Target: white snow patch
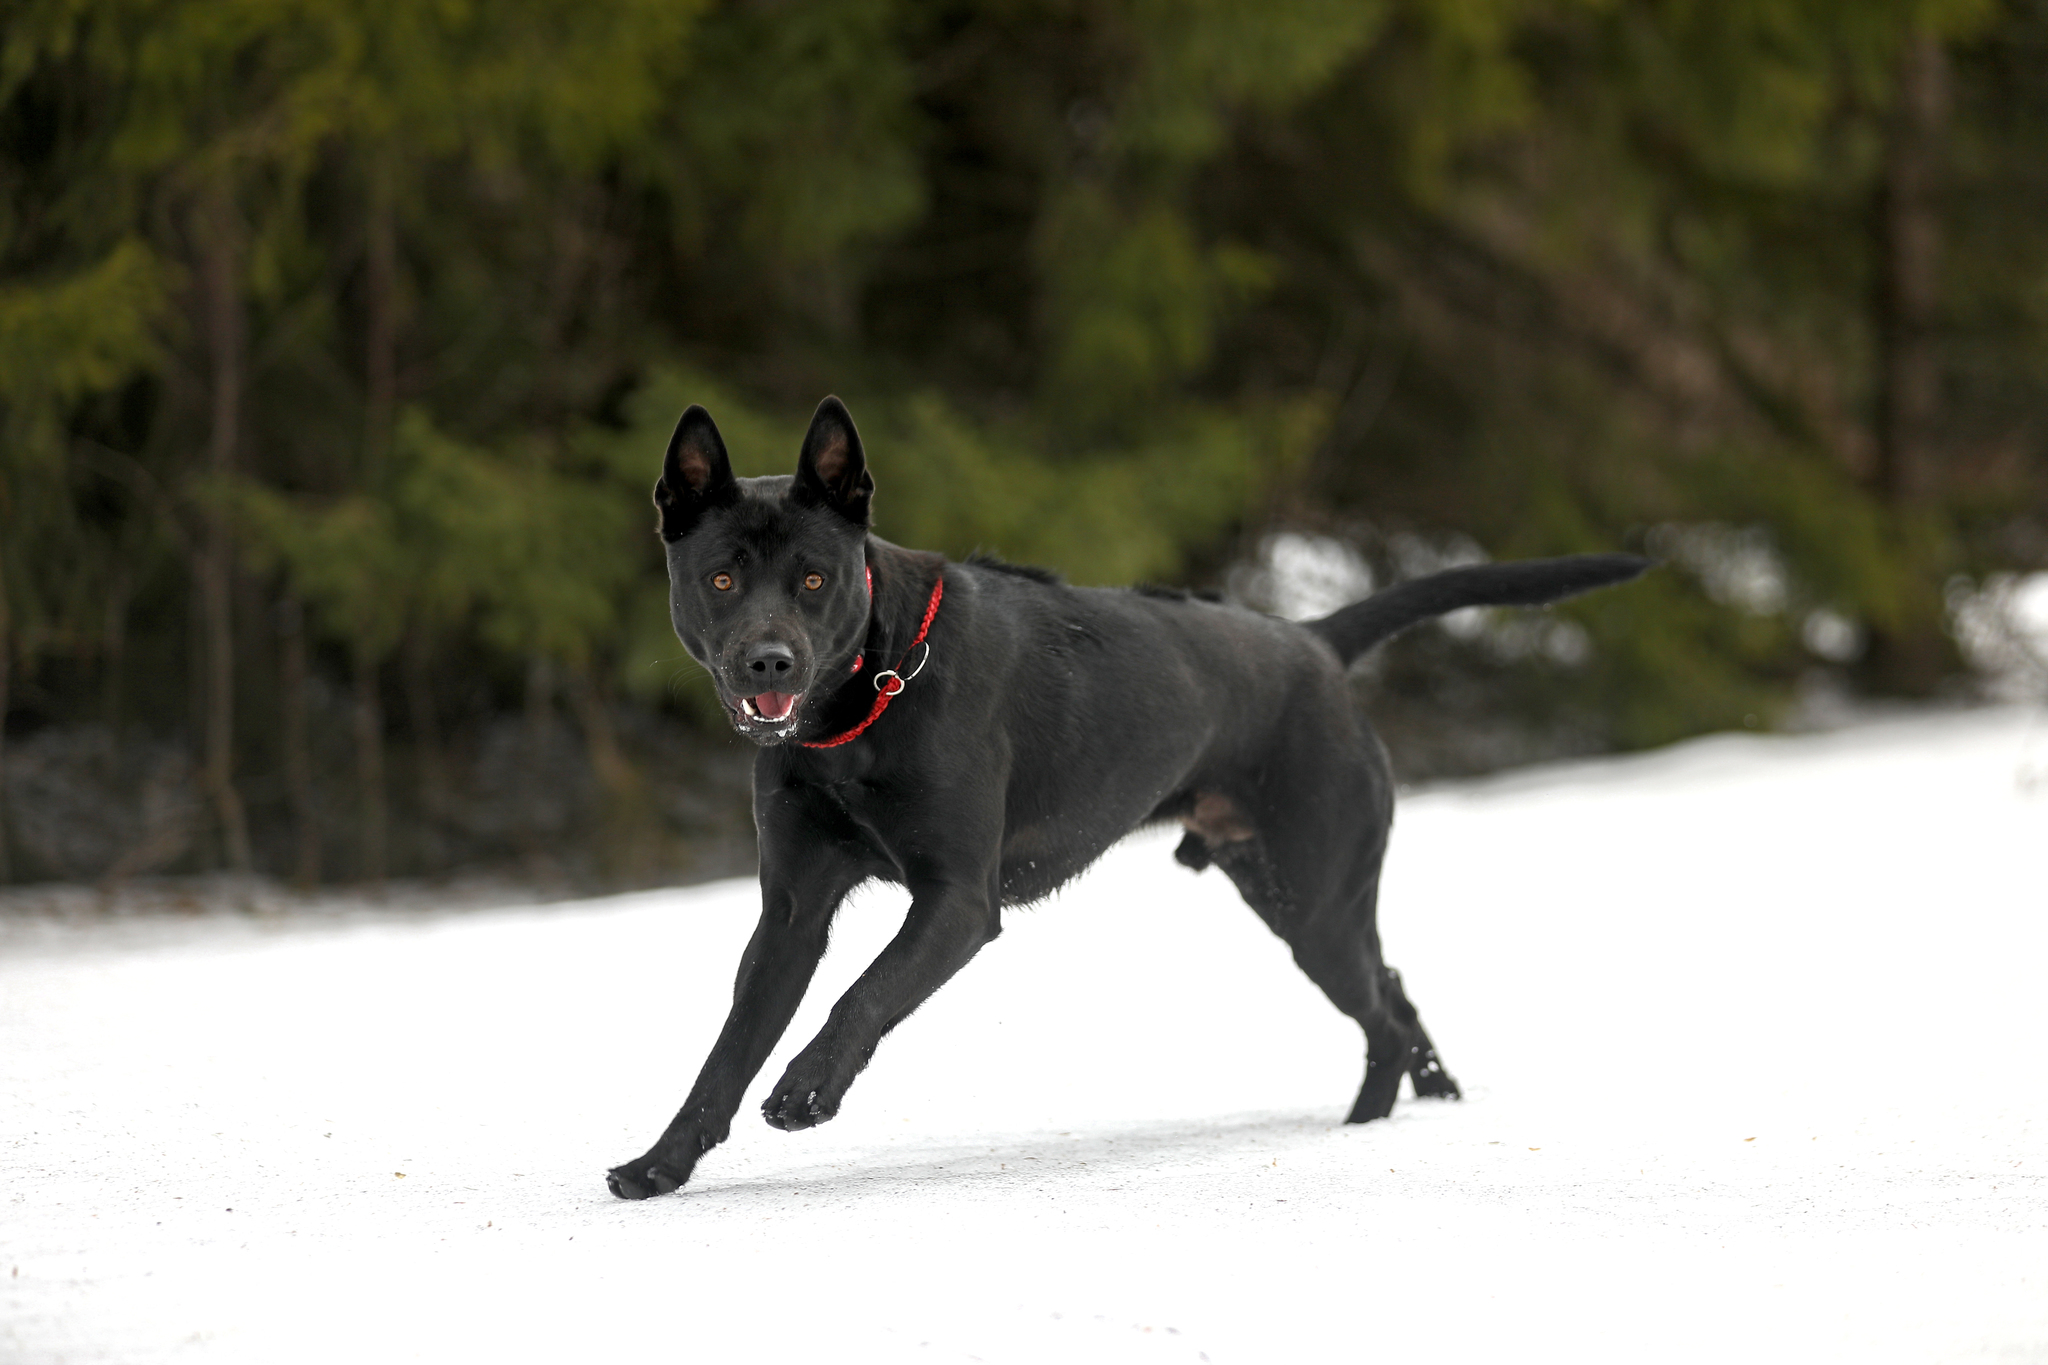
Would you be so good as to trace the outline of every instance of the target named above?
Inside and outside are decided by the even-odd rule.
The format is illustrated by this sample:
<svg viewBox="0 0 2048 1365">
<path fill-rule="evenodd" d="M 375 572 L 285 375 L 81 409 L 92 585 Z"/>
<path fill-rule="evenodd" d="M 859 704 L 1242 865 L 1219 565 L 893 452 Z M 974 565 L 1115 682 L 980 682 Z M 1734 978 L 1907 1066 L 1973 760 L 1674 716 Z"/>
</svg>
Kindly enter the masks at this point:
<svg viewBox="0 0 2048 1365">
<path fill-rule="evenodd" d="M 1946 592 L 1952 630 L 1965 657 L 1987 681 L 1989 692 L 2008 701 L 2048 700 L 2048 572 L 2028 575 L 1991 574 L 1980 587 L 1961 576 L 1949 584 Z"/>
<path fill-rule="evenodd" d="M 146 935 L 62 929 L 12 939 L 0 966 L 0 1358 L 11 1362 L 732 1360 L 799 1355 L 842 1361 L 1818 1361 L 2048 1361 L 2048 878 L 2048 796 L 2017 784 L 2028 718 L 2014 708 L 1893 722 L 1825 736 L 1727 738 L 1425 792 L 1403 805 L 1384 884 L 1383 939 L 1468 1099 L 1399 1105 L 1391 1122 L 1341 1126 L 1362 1063 L 1359 1041 L 1214 871 L 1196 878 L 1169 861 L 1170 835 L 1135 838 L 1050 905 L 1008 915 L 1008 932 L 885 1044 L 836 1123 L 806 1134 L 772 1132 L 747 1109 L 683 1195 L 627 1205 L 604 1192 L 603 1168 L 642 1151 L 681 1098 L 721 1019 L 755 906 L 750 883 L 395 923 L 203 922 Z M 896 924 L 901 898 L 875 892 L 850 907 L 805 1011 L 751 1095 L 756 1099 Z"/>
<path fill-rule="evenodd" d="M 1675 561 L 1696 577 L 1714 600 L 1756 615 L 1774 615 L 1786 610 L 1792 595 L 1789 573 L 1767 527 L 1761 525 L 1737 526 L 1717 522 L 1665 523 L 1652 528 L 1645 541 L 1652 558 Z"/>
<path fill-rule="evenodd" d="M 1238 566 L 1232 577 L 1232 596 L 1290 620 L 1308 620 L 1325 616 L 1372 593 L 1375 577 L 1355 546 L 1338 538 L 1286 530 L 1263 537 L 1256 561 Z"/>
</svg>

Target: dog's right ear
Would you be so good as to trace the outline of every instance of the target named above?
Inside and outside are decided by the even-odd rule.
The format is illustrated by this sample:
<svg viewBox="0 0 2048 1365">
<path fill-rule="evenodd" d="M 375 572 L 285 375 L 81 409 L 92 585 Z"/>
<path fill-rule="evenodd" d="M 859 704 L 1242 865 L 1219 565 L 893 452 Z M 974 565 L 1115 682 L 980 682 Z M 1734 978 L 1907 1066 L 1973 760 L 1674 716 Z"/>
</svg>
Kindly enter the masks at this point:
<svg viewBox="0 0 2048 1365">
<path fill-rule="evenodd" d="M 670 439 L 661 476 L 654 488 L 653 499 L 658 511 L 658 532 L 664 541 L 673 541 L 686 534 L 706 510 L 731 503 L 738 489 L 722 439 L 708 412 L 700 405 L 692 405 L 681 417 Z"/>
</svg>

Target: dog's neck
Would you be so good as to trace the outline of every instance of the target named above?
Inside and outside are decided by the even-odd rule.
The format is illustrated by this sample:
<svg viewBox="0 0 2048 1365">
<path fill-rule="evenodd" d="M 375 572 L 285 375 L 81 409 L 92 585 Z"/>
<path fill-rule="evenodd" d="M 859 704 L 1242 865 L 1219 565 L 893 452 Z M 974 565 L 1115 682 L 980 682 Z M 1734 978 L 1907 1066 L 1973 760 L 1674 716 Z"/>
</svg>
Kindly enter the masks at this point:
<svg viewBox="0 0 2048 1365">
<path fill-rule="evenodd" d="M 889 668 L 904 653 L 917 633 L 933 587 L 946 561 L 941 554 L 904 549 L 870 534 L 866 544 L 866 563 L 873 582 L 868 627 L 862 646 L 866 670 Z"/>
<path fill-rule="evenodd" d="M 918 634 L 933 588 L 947 563 L 943 555 L 905 549 L 870 534 L 865 545 L 866 567 L 872 582 L 866 628 L 856 655 L 848 655 L 832 665 L 841 681 L 818 712 L 826 735 L 836 735 L 859 723 L 867 715 L 875 699 L 874 679 L 884 670 L 895 669 Z M 854 669 L 855 657 L 862 659 L 862 667 Z"/>
</svg>

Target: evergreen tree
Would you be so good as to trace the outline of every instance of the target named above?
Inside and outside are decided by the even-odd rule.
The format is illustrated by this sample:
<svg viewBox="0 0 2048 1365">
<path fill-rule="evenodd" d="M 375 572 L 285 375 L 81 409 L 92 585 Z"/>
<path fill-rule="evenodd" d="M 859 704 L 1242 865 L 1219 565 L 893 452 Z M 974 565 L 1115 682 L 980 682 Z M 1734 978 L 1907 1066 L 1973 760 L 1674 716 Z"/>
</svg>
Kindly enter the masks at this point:
<svg viewBox="0 0 2048 1365">
<path fill-rule="evenodd" d="M 709 402 L 746 473 L 784 472 L 819 393 L 848 397 L 878 464 L 881 533 L 906 543 L 1048 563 L 1082 582 L 1221 582 L 1276 527 L 1348 537 L 1384 578 L 1455 558 L 1644 546 L 1672 560 L 1668 573 L 1536 621 L 1414 634 L 1379 664 L 1372 703 L 1412 768 L 1665 739 L 1779 716 L 1823 652 L 1865 691 L 1925 696 L 1959 670 L 1943 614 L 1950 585 L 2048 562 L 2048 455 L 2039 428 L 2048 337 L 2048 16 L 2029 0 L 1378 0 L 979 0 L 417 6 L 386 0 L 19 0 L 0 25 L 0 710 L 22 732 L 93 723 L 184 746 L 197 760 L 213 838 L 179 864 L 375 879 L 546 844 L 535 816 L 560 708 L 603 795 L 584 830 L 617 829 L 616 875 L 645 877 L 666 864 L 647 736 L 719 730 L 700 690 L 677 684 L 645 488 L 675 412 Z M 516 835 L 461 814 L 464 764 L 514 716 L 529 795 Z M 1508 716 L 1525 739 L 1466 757 L 1428 749 L 1419 716 Z M 51 874 L 6 833 L 8 732 L 0 727 L 0 877 Z M 177 841 L 142 841 L 112 865 L 123 874 L 175 856 Z"/>
</svg>

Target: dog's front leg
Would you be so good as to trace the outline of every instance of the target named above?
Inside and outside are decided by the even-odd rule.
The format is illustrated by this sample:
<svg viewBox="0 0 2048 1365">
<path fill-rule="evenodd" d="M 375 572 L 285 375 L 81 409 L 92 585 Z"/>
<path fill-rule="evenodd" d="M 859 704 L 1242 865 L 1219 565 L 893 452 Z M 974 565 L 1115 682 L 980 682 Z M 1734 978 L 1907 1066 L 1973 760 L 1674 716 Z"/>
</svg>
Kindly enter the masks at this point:
<svg viewBox="0 0 2048 1365">
<path fill-rule="evenodd" d="M 993 872 L 977 872 L 964 877 L 939 875 L 912 879 L 913 903 L 899 933 L 834 1007 L 822 1031 L 792 1061 L 762 1106 L 769 1125 L 790 1131 L 811 1127 L 835 1117 L 846 1090 L 871 1058 L 881 1038 L 959 970 L 1001 930 Z"/>
<path fill-rule="evenodd" d="M 742 960 L 735 983 L 732 1009 L 688 1097 L 659 1140 L 642 1157 L 610 1170 L 606 1181 L 614 1195 L 631 1200 L 669 1192 L 685 1184 L 702 1155 L 726 1138 L 745 1091 L 788 1026 L 825 950 L 830 922 L 840 901 L 862 875 L 857 861 L 829 848 L 805 848 L 802 858 L 763 859 L 763 913 Z M 773 837 L 764 828 L 764 851 Z"/>
</svg>

